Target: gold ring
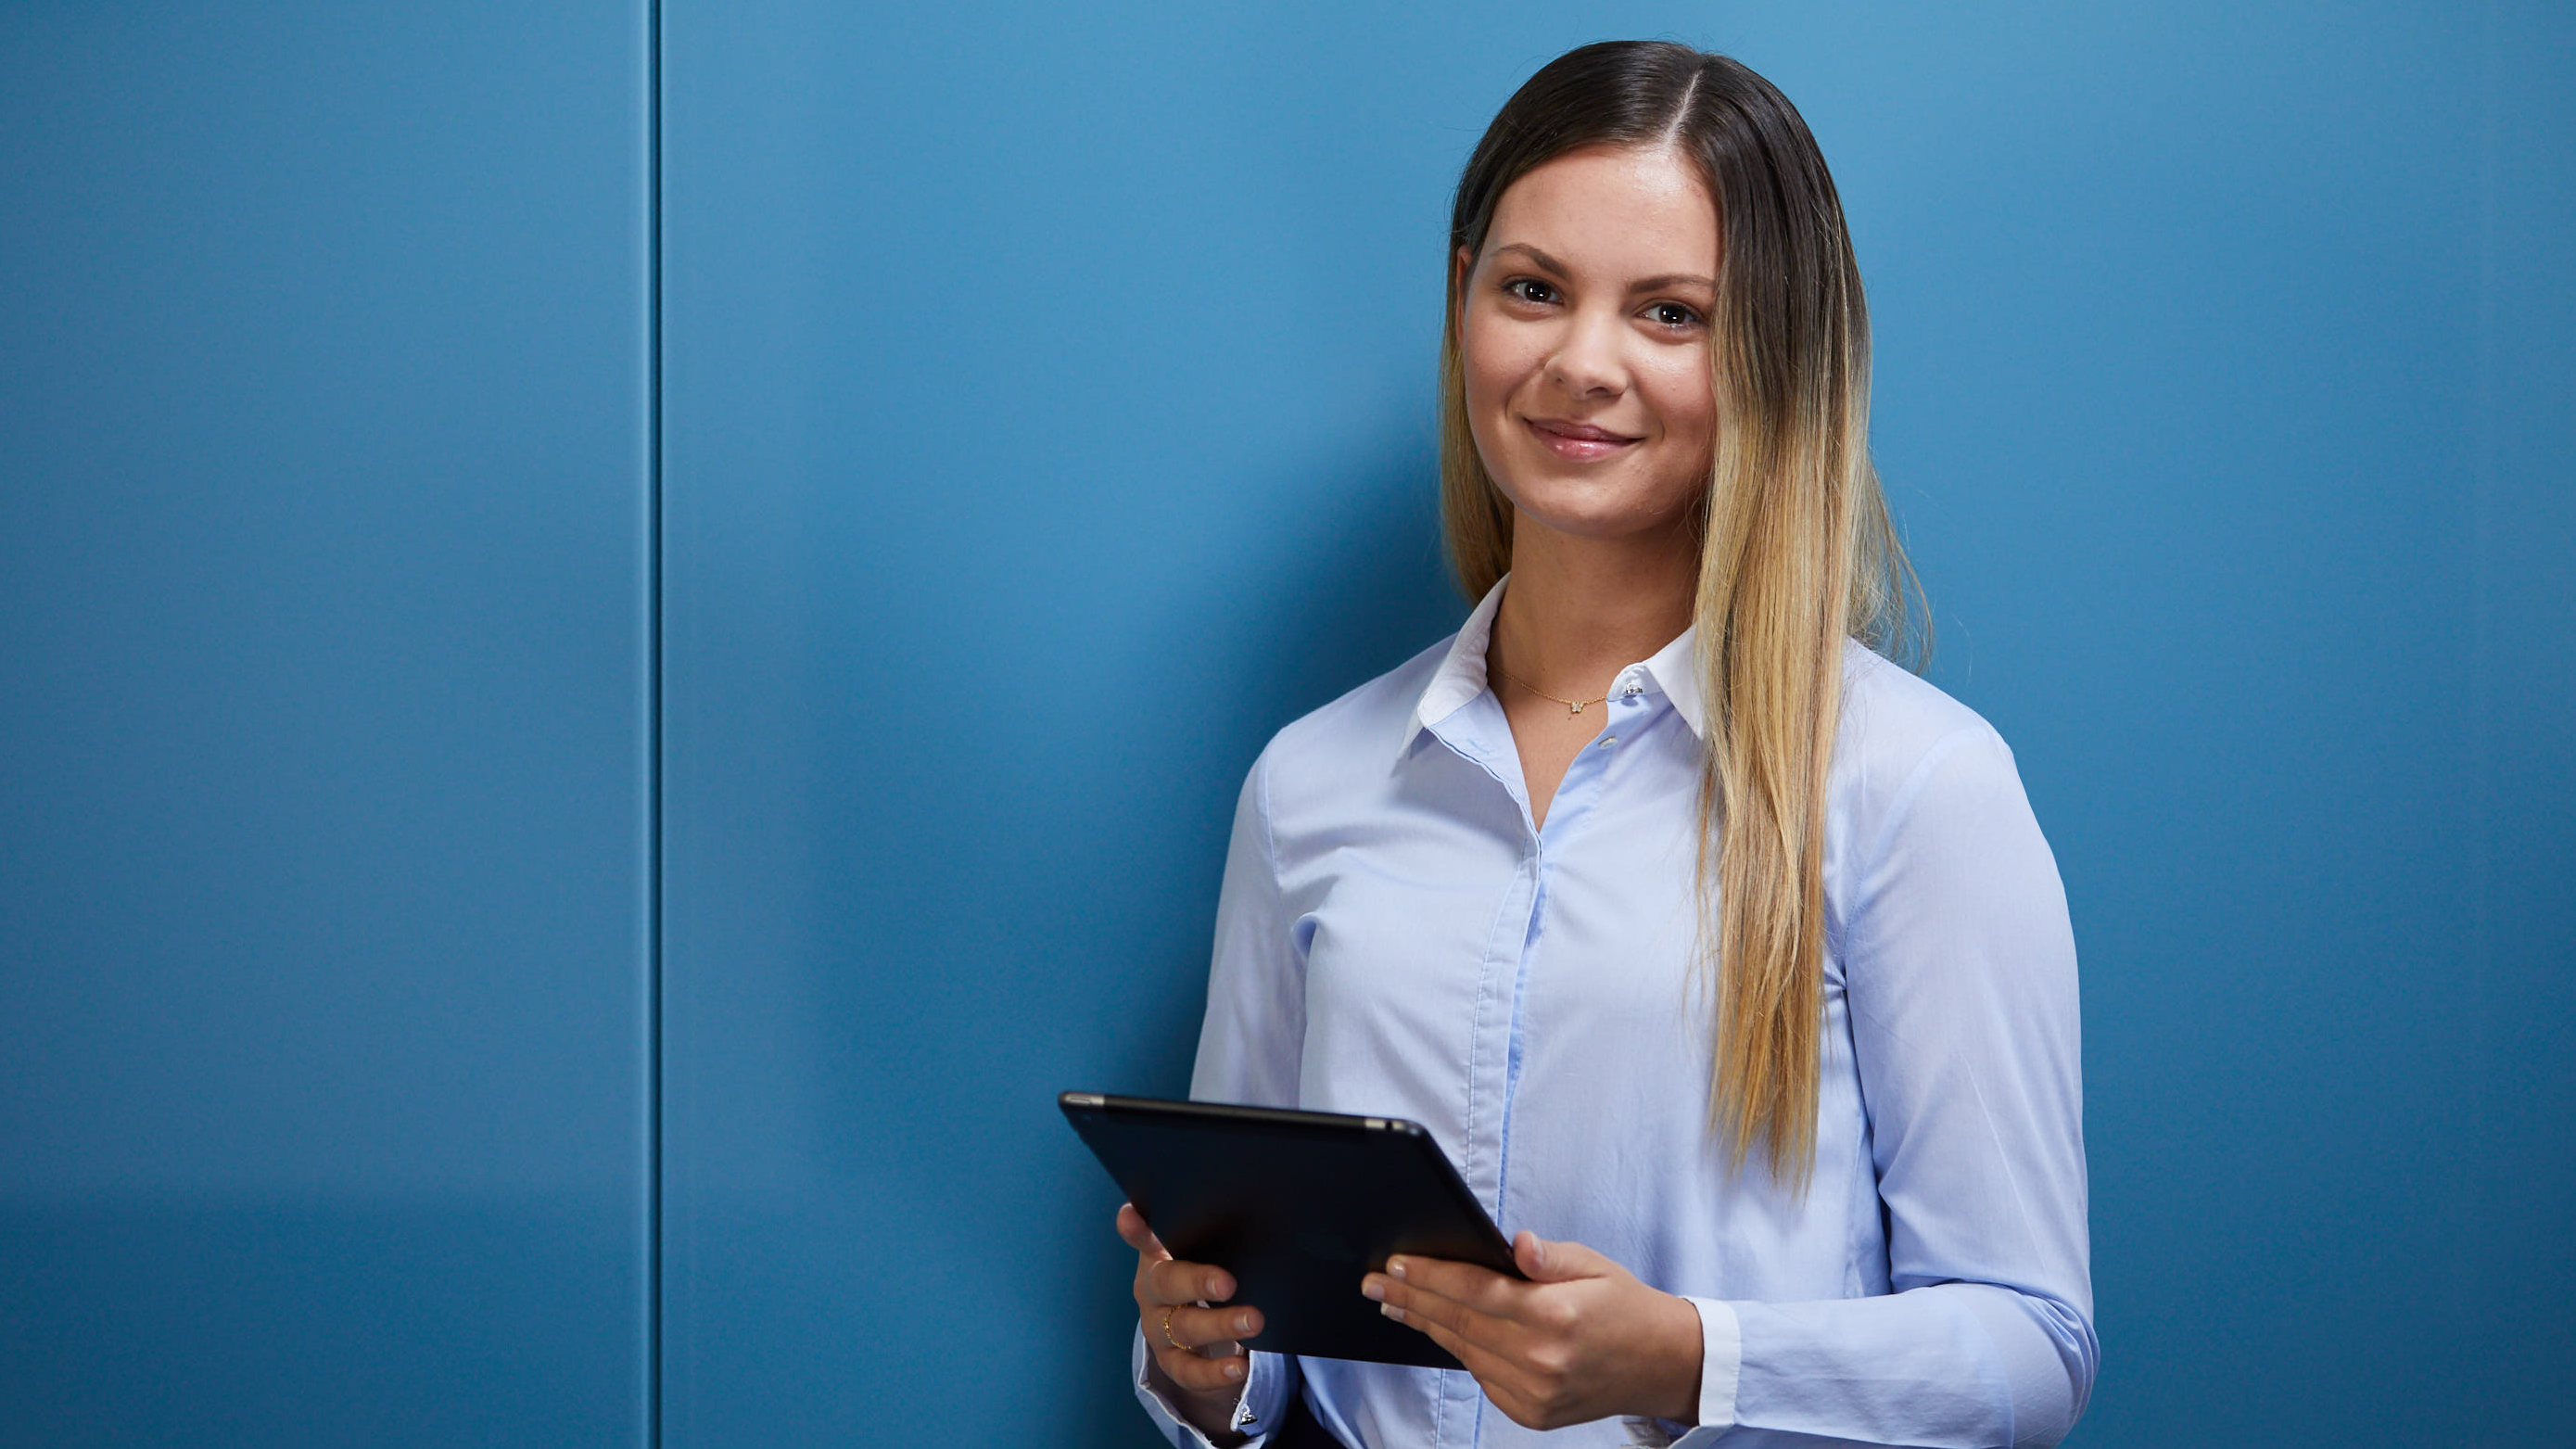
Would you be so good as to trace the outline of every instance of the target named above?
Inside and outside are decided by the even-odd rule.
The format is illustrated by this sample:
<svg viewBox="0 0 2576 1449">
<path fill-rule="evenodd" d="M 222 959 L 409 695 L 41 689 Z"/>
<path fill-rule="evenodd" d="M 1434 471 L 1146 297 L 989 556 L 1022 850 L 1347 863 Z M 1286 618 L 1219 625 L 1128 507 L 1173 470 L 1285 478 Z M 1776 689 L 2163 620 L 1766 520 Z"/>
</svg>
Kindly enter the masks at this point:
<svg viewBox="0 0 2576 1449">
<path fill-rule="evenodd" d="M 1161 1330 L 1168 1343 L 1177 1350 L 1188 1352 L 1186 1346 L 1180 1345 L 1171 1333 L 1170 1324 L 1172 1316 L 1178 1304 L 1167 1308 L 1161 1324 Z"/>
</svg>

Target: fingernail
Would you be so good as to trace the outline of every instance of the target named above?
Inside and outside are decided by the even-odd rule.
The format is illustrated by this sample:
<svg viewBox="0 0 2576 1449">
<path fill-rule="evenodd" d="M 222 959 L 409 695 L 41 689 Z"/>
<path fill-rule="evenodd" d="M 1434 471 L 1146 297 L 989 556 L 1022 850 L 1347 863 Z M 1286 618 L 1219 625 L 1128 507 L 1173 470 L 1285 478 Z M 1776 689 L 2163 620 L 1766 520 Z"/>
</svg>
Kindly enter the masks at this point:
<svg viewBox="0 0 2576 1449">
<path fill-rule="evenodd" d="M 1388 1318 L 1400 1322 L 1404 1321 L 1405 1316 L 1404 1311 L 1390 1303 L 1381 1303 L 1381 1313 Z"/>
<path fill-rule="evenodd" d="M 1383 1301 L 1385 1296 L 1385 1286 L 1373 1275 L 1364 1279 L 1361 1289 L 1364 1296 L 1373 1301 Z"/>
<path fill-rule="evenodd" d="M 1399 1257 L 1391 1257 L 1388 1261 L 1386 1270 L 1390 1276 L 1402 1281 L 1406 1276 L 1406 1268 L 1404 1260 Z"/>
<path fill-rule="evenodd" d="M 1224 1366 L 1224 1376 L 1231 1381 L 1243 1378 L 1245 1370 L 1244 1364 L 1239 1361 L 1228 1361 Z"/>
<path fill-rule="evenodd" d="M 1206 1286 L 1206 1296 L 1212 1301 L 1221 1301 L 1232 1296 L 1233 1285 L 1221 1276 L 1214 1276 L 1209 1279 Z"/>
<path fill-rule="evenodd" d="M 1253 1327 L 1253 1317 L 1249 1312 L 1237 1316 L 1234 1321 L 1234 1331 L 1240 1334 L 1249 1334 Z"/>
</svg>

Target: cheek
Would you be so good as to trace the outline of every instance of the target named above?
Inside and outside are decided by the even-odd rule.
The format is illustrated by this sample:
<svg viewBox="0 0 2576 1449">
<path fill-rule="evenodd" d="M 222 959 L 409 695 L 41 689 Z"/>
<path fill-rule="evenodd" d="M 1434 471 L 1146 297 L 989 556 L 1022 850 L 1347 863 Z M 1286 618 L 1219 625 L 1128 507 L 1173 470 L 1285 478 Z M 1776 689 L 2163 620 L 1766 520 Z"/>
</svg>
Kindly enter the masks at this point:
<svg viewBox="0 0 2576 1449">
<path fill-rule="evenodd" d="M 1713 384 L 1705 354 L 1692 351 L 1644 373 L 1640 379 L 1668 433 L 1676 437 L 1707 437 L 1713 433 L 1716 413 Z"/>
<path fill-rule="evenodd" d="M 1470 416 L 1482 427 L 1490 416 L 1508 403 L 1519 384 L 1529 376 L 1540 360 L 1538 349 L 1522 329 L 1471 324 L 1466 330 L 1461 357 L 1466 400 Z"/>
<path fill-rule="evenodd" d="M 1651 382 L 1652 400 L 1663 425 L 1666 455 L 1656 470 L 1656 492 L 1675 506 L 1684 506 L 1707 488 L 1718 419 L 1713 382 L 1706 374 L 1704 357 L 1688 365 L 1660 371 Z"/>
<path fill-rule="evenodd" d="M 1693 473 L 1705 473 L 1713 447 L 1717 421 L 1713 384 L 1703 371 L 1706 362 L 1659 372 L 1649 385 L 1652 404 L 1662 424 L 1667 446 L 1688 457 L 1672 459 L 1674 466 Z"/>
</svg>

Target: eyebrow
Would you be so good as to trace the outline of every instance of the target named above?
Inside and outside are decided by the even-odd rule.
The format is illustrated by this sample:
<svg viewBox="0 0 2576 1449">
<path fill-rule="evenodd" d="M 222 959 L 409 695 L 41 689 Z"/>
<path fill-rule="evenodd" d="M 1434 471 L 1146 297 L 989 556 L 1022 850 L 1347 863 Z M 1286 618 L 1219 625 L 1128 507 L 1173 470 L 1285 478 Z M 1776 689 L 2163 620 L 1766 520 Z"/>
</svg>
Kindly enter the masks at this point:
<svg viewBox="0 0 2576 1449">
<path fill-rule="evenodd" d="M 1714 279 L 1695 274 L 1672 273 L 1640 279 L 1630 284 L 1631 291 L 1646 291 L 1686 284 L 1716 290 Z M 1495 247 L 1495 252 L 1512 251 L 1523 253 L 1541 268 L 1563 276 L 1572 274 L 1565 265 L 1535 246 L 1514 242 Z"/>
</svg>

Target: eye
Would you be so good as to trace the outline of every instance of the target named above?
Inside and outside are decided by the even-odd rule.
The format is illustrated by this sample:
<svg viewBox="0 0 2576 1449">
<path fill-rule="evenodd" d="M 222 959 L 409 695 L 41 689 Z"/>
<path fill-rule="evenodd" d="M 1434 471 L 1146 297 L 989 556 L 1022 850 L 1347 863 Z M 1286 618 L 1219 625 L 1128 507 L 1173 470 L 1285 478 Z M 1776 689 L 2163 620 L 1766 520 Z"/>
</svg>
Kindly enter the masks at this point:
<svg viewBox="0 0 2576 1449">
<path fill-rule="evenodd" d="M 1673 330 L 1681 330 L 1699 325 L 1702 320 L 1694 310 L 1677 302 L 1663 301 L 1651 305 L 1650 314 L 1658 324 Z"/>
<path fill-rule="evenodd" d="M 1544 305 L 1558 299 L 1556 289 L 1549 283 L 1538 278 L 1521 277 L 1508 280 L 1502 284 L 1502 289 L 1506 294 L 1523 301 Z"/>
</svg>

